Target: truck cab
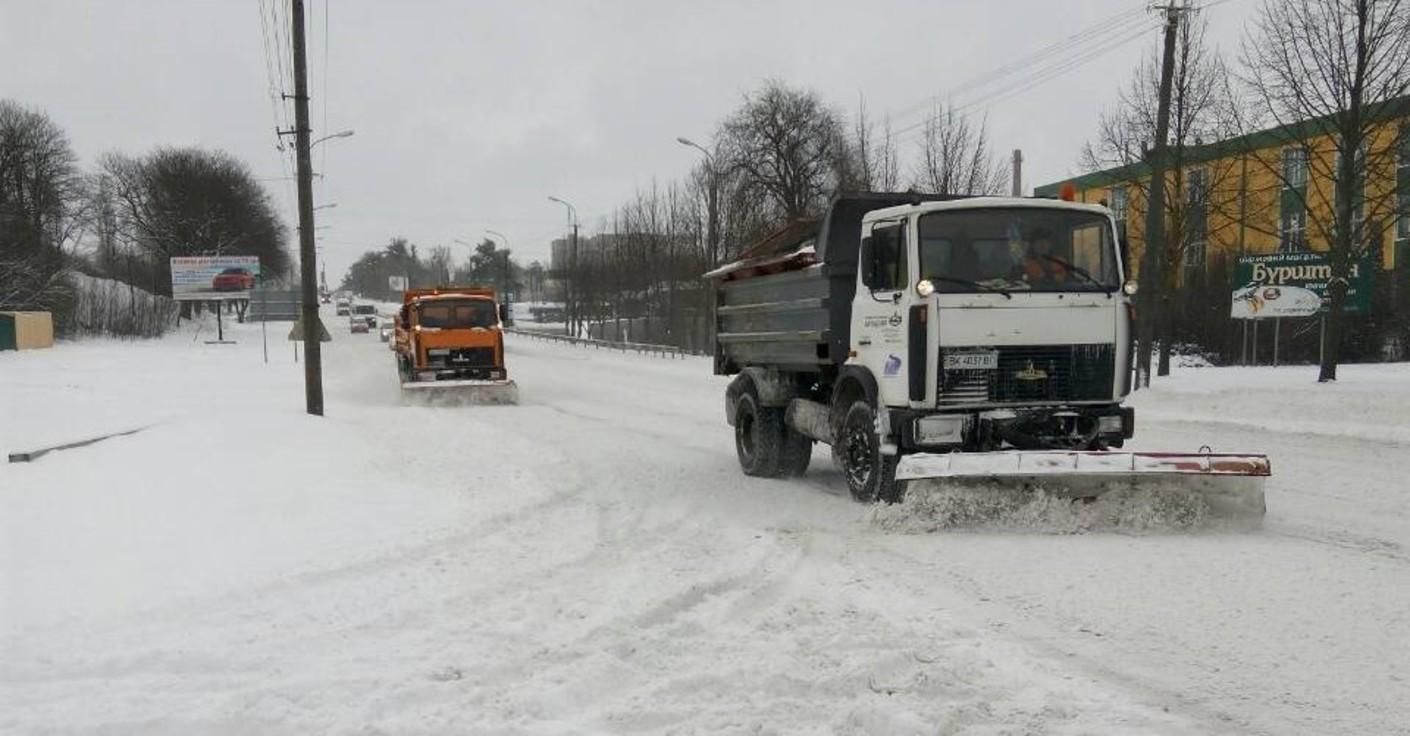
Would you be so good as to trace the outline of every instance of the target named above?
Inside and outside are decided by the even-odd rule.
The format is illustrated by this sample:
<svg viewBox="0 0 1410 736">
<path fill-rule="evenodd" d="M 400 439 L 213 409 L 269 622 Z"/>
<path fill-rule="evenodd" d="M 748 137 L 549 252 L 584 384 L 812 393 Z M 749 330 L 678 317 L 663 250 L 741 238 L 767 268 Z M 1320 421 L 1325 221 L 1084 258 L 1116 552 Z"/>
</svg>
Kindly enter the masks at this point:
<svg viewBox="0 0 1410 736">
<path fill-rule="evenodd" d="M 1125 395 L 1131 310 L 1113 222 L 1105 207 L 1048 200 L 976 198 L 883 208 L 863 217 L 846 365 L 855 366 L 875 378 L 879 403 L 901 419 L 896 441 L 907 449 L 994 448 L 1005 442 L 1013 445 L 1050 443 L 1119 446 L 1126 434 L 1119 404 Z"/>
</svg>

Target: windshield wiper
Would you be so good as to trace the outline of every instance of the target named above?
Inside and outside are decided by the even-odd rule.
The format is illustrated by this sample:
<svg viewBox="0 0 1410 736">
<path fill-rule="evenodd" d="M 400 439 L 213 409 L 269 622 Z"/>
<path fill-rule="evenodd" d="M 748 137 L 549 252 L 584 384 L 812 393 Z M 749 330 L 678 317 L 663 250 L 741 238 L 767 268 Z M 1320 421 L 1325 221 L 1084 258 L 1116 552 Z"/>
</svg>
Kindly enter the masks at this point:
<svg viewBox="0 0 1410 736">
<path fill-rule="evenodd" d="M 968 279 L 935 276 L 937 277 L 929 277 L 929 280 L 969 286 L 988 292 L 997 293 L 1001 294 L 1011 301 L 1012 297 L 1011 291 Z"/>
<path fill-rule="evenodd" d="M 1059 257 L 1048 254 L 1037 254 L 1041 258 L 1060 265 L 1068 271 L 1076 274 L 1091 283 L 1097 286 L 1101 289 L 1110 297 L 1114 291 L 1114 288 L 1099 280 L 1084 268 Z"/>
</svg>

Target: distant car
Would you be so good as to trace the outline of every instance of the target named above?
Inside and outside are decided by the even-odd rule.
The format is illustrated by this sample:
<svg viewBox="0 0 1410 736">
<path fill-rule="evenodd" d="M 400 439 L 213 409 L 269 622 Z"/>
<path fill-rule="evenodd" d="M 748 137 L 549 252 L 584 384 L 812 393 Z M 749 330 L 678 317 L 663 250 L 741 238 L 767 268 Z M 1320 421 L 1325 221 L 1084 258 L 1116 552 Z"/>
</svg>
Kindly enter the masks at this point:
<svg viewBox="0 0 1410 736">
<path fill-rule="evenodd" d="M 331 296 L 325 293 L 326 294 L 321 295 L 321 303 L 328 304 L 332 302 Z"/>
<path fill-rule="evenodd" d="M 369 329 L 377 327 L 378 317 L 375 306 L 370 304 L 357 304 L 352 307 L 352 317 L 365 321 Z"/>
<path fill-rule="evenodd" d="M 394 322 L 390 320 L 383 320 L 380 325 L 379 334 L 381 341 L 389 343 L 394 332 Z"/>
<path fill-rule="evenodd" d="M 369 325 L 365 320 L 354 317 L 349 320 L 350 333 L 360 333 L 364 334 L 369 333 L 370 329 Z"/>
<path fill-rule="evenodd" d="M 351 312 L 351 304 L 347 301 L 343 299 L 339 299 L 336 306 L 336 312 L 337 316 L 348 316 Z"/>
<path fill-rule="evenodd" d="M 243 268 L 231 267 L 223 270 L 212 279 L 212 290 L 221 292 L 234 291 L 246 291 L 254 289 L 255 277 L 251 272 Z"/>
</svg>

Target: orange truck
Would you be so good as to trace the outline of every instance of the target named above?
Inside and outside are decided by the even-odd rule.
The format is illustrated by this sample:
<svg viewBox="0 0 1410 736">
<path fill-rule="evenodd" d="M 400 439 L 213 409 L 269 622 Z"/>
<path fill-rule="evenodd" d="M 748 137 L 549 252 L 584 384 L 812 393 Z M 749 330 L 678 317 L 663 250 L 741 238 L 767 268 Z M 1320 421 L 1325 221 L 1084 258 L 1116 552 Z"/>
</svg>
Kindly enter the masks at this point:
<svg viewBox="0 0 1410 736">
<path fill-rule="evenodd" d="M 504 325 L 508 316 L 506 306 L 498 304 L 493 288 L 475 287 L 438 287 L 404 290 L 402 307 L 396 319 L 393 348 L 404 397 L 430 399 L 434 403 L 517 403 L 517 386 L 508 376 L 504 358 Z"/>
</svg>

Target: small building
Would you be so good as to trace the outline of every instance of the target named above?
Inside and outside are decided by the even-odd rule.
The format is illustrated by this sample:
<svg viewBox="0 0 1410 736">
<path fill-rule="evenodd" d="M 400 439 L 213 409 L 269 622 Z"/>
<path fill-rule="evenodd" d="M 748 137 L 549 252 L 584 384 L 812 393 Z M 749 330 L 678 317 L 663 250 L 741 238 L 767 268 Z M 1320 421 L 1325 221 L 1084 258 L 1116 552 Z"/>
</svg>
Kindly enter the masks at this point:
<svg viewBox="0 0 1410 736">
<path fill-rule="evenodd" d="M 0 313 L 0 350 L 17 350 L 52 347 L 54 342 L 54 332 L 52 314 L 48 312 L 35 312 L 9 311 Z"/>
</svg>

